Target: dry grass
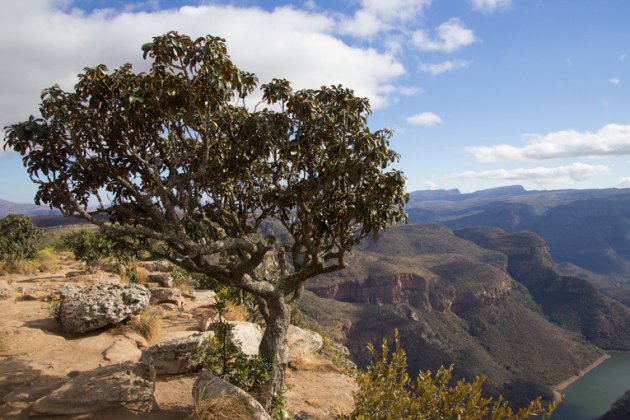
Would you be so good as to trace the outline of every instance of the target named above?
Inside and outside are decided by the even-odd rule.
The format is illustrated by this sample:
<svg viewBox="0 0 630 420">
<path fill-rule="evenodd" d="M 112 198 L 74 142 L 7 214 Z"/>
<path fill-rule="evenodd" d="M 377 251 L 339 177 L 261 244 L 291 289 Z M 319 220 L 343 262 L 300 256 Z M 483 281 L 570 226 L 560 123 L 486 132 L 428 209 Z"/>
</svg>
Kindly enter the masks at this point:
<svg viewBox="0 0 630 420">
<path fill-rule="evenodd" d="M 161 334 L 162 330 L 162 318 L 159 309 L 155 308 L 147 308 L 141 313 L 133 317 L 127 326 L 130 330 L 137 333 L 146 338 L 149 343 L 153 343 L 157 341 Z"/>
<path fill-rule="evenodd" d="M 248 311 L 246 305 L 236 305 L 229 301 L 226 301 L 226 308 L 227 310 L 225 315 L 225 319 L 229 321 L 248 321 Z"/>
<path fill-rule="evenodd" d="M 147 283 L 149 278 L 149 271 L 144 268 L 140 266 L 136 266 L 135 269 L 135 273 L 138 283 L 143 284 Z"/>
<path fill-rule="evenodd" d="M 195 399 L 192 413 L 189 418 L 191 420 L 249 420 L 251 417 L 241 402 L 240 398 L 232 396 L 221 396 L 221 397 L 209 399 Z"/>
</svg>

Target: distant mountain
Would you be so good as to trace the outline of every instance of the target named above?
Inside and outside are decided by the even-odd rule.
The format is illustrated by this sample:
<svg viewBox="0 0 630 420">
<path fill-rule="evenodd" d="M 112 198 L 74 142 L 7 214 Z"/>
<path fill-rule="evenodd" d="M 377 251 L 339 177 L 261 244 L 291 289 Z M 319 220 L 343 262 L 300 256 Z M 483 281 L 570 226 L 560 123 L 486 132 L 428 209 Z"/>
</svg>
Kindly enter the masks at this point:
<svg viewBox="0 0 630 420">
<path fill-rule="evenodd" d="M 628 292 L 630 285 L 630 189 L 606 189 L 539 191 L 526 191 L 519 185 L 464 194 L 441 195 L 437 198 L 432 198 L 424 191 L 413 192 L 407 208 L 411 222 L 438 222 L 453 228 L 460 228 L 476 226 L 494 226 L 511 232 L 529 230 L 542 237 L 548 245 L 553 260 L 574 273 L 583 270 L 578 277 L 591 280 L 597 278 L 597 286 L 622 302 L 628 302 Z"/>
<path fill-rule="evenodd" d="M 309 285 L 301 309 L 326 328 L 326 332 L 343 341 L 358 365 L 365 365 L 371 356 L 366 349 L 366 342 L 379 343 L 382 336 L 390 336 L 394 328 L 398 328 L 409 359 L 409 370 L 413 374 L 420 369 L 435 369 L 441 365 L 455 364 L 457 374 L 468 379 L 481 374 L 488 375 L 488 391 L 522 402 L 538 395 L 550 396 L 550 386 L 560 382 L 586 366 L 601 355 L 601 351 L 583 339 L 582 331 L 589 331 L 592 321 L 595 329 L 605 326 L 618 329 L 602 328 L 602 336 L 592 335 L 593 341 L 616 348 L 630 348 L 630 311 L 626 314 L 624 306 L 604 296 L 586 281 L 577 280 L 582 287 L 571 288 L 571 281 L 566 285 L 550 259 L 544 257 L 545 242 L 531 233 L 521 237 L 491 228 L 460 232 L 438 224 L 413 224 L 387 229 L 377 243 L 368 241 L 351 255 L 346 270 L 317 278 Z M 585 315 L 578 311 L 578 304 L 585 300 L 594 300 L 593 308 L 584 305 Z M 495 239 L 501 246 L 482 242 L 475 236 Z M 528 288 L 537 282 L 541 282 L 534 297 Z M 569 305 L 560 305 L 560 300 L 571 297 Z M 553 302 L 559 305 L 555 310 L 545 311 Z M 572 332 L 557 324 L 565 323 Z M 560 284 L 559 292 L 553 288 Z"/>
<path fill-rule="evenodd" d="M 29 216 L 48 215 L 58 215 L 60 214 L 59 210 L 53 210 L 46 206 L 38 206 L 34 204 L 15 203 L 8 201 L 0 199 L 0 218 L 1 218 L 9 214 L 21 214 Z"/>
</svg>

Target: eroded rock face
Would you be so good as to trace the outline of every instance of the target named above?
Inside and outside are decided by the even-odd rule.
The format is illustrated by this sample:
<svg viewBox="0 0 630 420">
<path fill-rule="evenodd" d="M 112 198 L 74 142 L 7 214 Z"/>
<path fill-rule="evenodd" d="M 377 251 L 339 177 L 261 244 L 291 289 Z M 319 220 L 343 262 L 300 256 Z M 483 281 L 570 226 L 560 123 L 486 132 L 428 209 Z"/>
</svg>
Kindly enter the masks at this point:
<svg viewBox="0 0 630 420">
<path fill-rule="evenodd" d="M 205 338 L 214 334 L 211 332 L 205 333 L 196 333 L 183 337 L 175 338 L 163 341 L 150 347 L 143 351 L 141 361 L 149 362 L 152 361 L 156 374 L 177 374 L 191 372 L 200 369 L 200 364 L 197 358 L 197 354 Z"/>
<path fill-rule="evenodd" d="M 242 418 L 258 420 L 270 420 L 271 418 L 259 402 L 246 392 L 224 380 L 215 376 L 211 373 L 207 371 L 202 371 L 193 386 L 192 393 L 193 397 L 197 400 L 217 400 L 217 410 L 221 410 L 221 414 L 230 413 L 237 413 L 242 414 Z"/>
<path fill-rule="evenodd" d="M 310 286 L 309 289 L 320 297 L 348 302 L 359 303 L 371 303 L 396 304 L 400 303 L 402 295 L 415 292 L 422 300 L 426 300 L 427 292 L 430 282 L 425 278 L 415 274 L 409 273 L 400 273 L 389 276 L 370 277 L 365 282 L 353 281 L 343 282 L 325 286 Z"/>
<path fill-rule="evenodd" d="M 121 407 L 138 411 L 149 411 L 154 404 L 155 372 L 152 366 L 147 363 L 140 363 L 126 362 L 126 363 L 104 366 L 81 374 L 71 379 L 50 394 L 36 401 L 32 408 L 33 415 L 69 415 L 96 412 L 104 409 Z"/>
<path fill-rule="evenodd" d="M 60 313 L 60 321 L 64 330 L 71 334 L 79 334 L 116 324 L 135 314 L 141 312 L 149 303 L 151 294 L 147 288 L 141 285 L 133 284 L 126 285 L 103 281 L 83 289 L 67 283 L 62 286 L 59 291 L 61 296 Z"/>
</svg>

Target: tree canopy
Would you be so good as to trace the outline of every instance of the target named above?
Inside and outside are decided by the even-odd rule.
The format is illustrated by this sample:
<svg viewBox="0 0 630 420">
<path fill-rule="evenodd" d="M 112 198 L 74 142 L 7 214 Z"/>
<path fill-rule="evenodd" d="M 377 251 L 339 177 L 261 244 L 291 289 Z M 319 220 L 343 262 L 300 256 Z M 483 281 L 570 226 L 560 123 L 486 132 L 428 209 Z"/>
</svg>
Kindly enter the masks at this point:
<svg viewBox="0 0 630 420">
<path fill-rule="evenodd" d="M 388 146 L 392 132 L 368 128 L 369 102 L 340 85 L 294 91 L 287 80 L 275 79 L 259 87 L 256 75 L 238 69 L 229 57 L 224 39 L 209 36 L 193 39 L 171 31 L 143 46 L 144 56 L 153 62 L 148 73 L 135 73 L 129 63 L 111 71 L 104 65 L 84 69 L 73 91 L 66 91 L 55 85 L 43 91 L 39 116 L 7 127 L 4 146 L 21 153 L 30 178 L 39 185 L 35 201 L 61 209 L 65 215 L 81 217 L 97 225 L 108 235 L 136 235 L 156 243 L 153 252 L 191 271 L 209 275 L 225 285 L 237 287 L 255 295 L 267 325 L 260 352 L 277 367 L 271 391 L 281 386 L 287 353 L 286 336 L 291 303 L 301 295 L 306 279 L 345 267 L 344 255 L 368 235 L 375 235 L 389 223 L 406 220 L 403 207 L 407 199 L 402 172 L 390 168 L 399 156 Z M 279 225 L 288 241 L 277 241 L 274 233 L 261 234 L 261 225 L 270 220 Z M 277 262 L 275 272 L 255 270 L 271 257 Z M 257 104 L 245 102 L 251 98 L 259 99 Z M 106 213 L 108 220 L 96 216 Z"/>
</svg>

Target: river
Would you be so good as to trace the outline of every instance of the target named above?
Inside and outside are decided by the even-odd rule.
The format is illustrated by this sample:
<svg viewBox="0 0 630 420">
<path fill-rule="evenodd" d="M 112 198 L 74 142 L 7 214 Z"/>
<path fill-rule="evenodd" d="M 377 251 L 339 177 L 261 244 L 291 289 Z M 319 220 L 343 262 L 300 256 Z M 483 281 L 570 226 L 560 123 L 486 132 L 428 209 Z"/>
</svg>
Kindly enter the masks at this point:
<svg viewBox="0 0 630 420">
<path fill-rule="evenodd" d="M 630 388 L 630 353 L 613 353 L 610 358 L 599 365 L 562 391 L 565 396 L 564 400 L 553 414 L 550 420 L 593 420 L 607 412 L 614 401 Z"/>
</svg>

